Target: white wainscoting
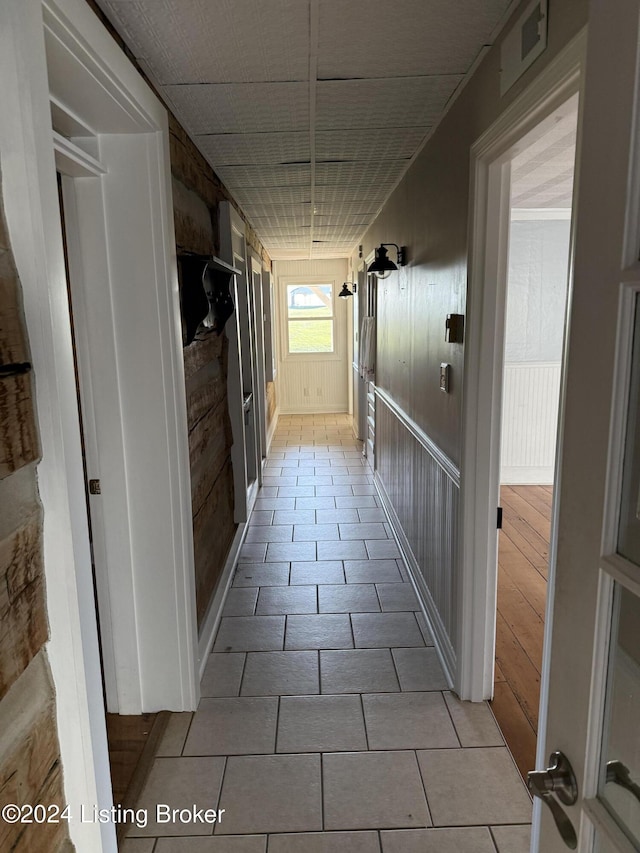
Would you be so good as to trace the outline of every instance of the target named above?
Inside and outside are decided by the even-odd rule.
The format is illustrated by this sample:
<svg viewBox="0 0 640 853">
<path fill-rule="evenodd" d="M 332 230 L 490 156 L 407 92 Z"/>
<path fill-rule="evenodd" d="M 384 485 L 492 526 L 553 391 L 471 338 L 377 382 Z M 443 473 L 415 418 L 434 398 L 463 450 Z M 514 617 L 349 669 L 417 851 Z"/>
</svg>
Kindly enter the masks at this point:
<svg viewBox="0 0 640 853">
<path fill-rule="evenodd" d="M 500 482 L 504 484 L 552 484 L 555 460 L 561 367 L 559 362 L 528 363 L 506 363 L 504 367 Z"/>
<path fill-rule="evenodd" d="M 460 476 L 457 468 L 430 439 L 395 403 L 385 392 L 376 388 L 376 481 L 413 575 L 414 581 L 427 613 L 445 670 L 451 681 L 455 681 L 456 661 L 458 567 L 456 558 Z"/>
</svg>

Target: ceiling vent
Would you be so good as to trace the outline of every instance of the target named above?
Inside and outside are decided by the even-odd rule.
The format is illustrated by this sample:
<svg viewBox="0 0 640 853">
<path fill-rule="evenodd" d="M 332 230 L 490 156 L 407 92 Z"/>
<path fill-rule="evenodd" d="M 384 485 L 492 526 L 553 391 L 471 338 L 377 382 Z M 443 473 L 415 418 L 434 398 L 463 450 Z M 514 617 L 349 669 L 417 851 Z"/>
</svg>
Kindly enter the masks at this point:
<svg viewBox="0 0 640 853">
<path fill-rule="evenodd" d="M 505 94 L 517 80 L 545 50 L 547 45 L 547 0 L 532 0 L 526 7 L 514 26 L 506 36 L 501 46 L 501 59 L 500 82 L 501 95 Z"/>
</svg>

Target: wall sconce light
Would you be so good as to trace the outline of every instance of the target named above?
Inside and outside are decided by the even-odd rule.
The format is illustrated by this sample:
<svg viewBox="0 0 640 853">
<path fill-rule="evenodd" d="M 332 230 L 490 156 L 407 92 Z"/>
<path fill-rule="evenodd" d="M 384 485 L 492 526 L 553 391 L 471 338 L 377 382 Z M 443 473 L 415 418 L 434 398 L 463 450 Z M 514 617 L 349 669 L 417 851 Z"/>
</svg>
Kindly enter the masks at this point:
<svg viewBox="0 0 640 853">
<path fill-rule="evenodd" d="M 406 265 L 406 247 L 401 247 L 394 243 L 381 244 L 380 247 L 375 249 L 375 259 L 372 264 L 368 267 L 368 272 L 376 274 L 378 278 L 382 279 L 387 278 L 392 271 L 397 270 L 398 266 L 402 266 Z M 385 246 L 394 246 L 397 252 L 397 263 L 395 263 L 388 258 L 388 254 Z"/>
<path fill-rule="evenodd" d="M 340 297 L 349 297 L 353 296 L 356 290 L 356 286 L 350 282 L 343 283 L 341 292 L 337 295 Z M 353 291 L 349 289 L 349 285 L 353 286 Z"/>
</svg>

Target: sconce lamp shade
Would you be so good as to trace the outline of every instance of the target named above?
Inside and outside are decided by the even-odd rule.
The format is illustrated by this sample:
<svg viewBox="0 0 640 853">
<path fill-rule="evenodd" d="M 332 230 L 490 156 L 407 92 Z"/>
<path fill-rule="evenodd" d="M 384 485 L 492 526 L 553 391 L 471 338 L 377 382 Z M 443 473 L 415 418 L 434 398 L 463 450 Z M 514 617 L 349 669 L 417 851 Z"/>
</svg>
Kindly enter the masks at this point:
<svg viewBox="0 0 640 853">
<path fill-rule="evenodd" d="M 349 284 L 350 283 L 347 282 L 343 283 L 343 284 L 341 292 L 337 295 L 340 297 L 350 297 L 354 295 L 352 291 L 349 288 Z"/>
<path fill-rule="evenodd" d="M 372 264 L 368 268 L 368 272 L 376 274 L 381 279 L 387 278 L 392 271 L 397 270 L 398 266 L 406 265 L 406 247 L 400 247 L 393 242 L 388 244 L 381 244 L 375 251 L 375 258 Z M 397 264 L 392 261 L 388 256 L 386 246 L 395 246 L 397 254 Z"/>
</svg>

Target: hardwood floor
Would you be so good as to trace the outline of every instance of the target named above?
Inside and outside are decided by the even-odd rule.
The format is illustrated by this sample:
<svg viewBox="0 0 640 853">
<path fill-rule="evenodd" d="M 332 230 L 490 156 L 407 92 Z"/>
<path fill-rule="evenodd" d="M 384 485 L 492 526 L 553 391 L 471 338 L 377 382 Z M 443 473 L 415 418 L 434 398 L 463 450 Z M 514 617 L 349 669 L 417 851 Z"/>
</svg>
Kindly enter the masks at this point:
<svg viewBox="0 0 640 853">
<path fill-rule="evenodd" d="M 503 508 L 503 527 L 499 537 L 495 691 L 492 709 L 523 777 L 534 767 L 536 742 L 548 566 L 552 494 L 552 486 L 502 486 L 501 491 L 501 504 Z"/>
</svg>

